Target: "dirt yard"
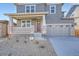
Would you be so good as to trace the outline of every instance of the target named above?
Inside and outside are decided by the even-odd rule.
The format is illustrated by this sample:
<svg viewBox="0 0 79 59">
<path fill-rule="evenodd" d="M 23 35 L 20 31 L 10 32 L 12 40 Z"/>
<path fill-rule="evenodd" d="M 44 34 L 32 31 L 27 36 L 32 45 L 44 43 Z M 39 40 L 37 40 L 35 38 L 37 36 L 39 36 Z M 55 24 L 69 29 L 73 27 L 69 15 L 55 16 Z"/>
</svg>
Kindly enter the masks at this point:
<svg viewBox="0 0 79 59">
<path fill-rule="evenodd" d="M 51 46 L 49 42 L 46 40 L 29 40 L 22 38 L 16 38 L 8 40 L 7 38 L 5 39 L 1 39 L 0 44 L 0 56 L 55 56 L 56 54 L 54 50 Z"/>
</svg>

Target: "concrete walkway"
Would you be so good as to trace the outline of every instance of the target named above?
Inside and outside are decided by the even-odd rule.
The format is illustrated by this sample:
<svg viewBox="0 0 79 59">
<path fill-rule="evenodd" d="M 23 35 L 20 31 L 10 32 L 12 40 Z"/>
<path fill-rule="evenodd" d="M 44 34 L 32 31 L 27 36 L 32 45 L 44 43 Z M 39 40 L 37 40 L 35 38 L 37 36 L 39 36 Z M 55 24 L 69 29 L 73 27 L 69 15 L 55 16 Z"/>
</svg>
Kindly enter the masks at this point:
<svg viewBox="0 0 79 59">
<path fill-rule="evenodd" d="M 55 51 L 58 56 L 79 56 L 79 38 L 75 37 L 52 37 L 50 38 L 49 39 L 49 40 L 54 48 Z"/>
</svg>

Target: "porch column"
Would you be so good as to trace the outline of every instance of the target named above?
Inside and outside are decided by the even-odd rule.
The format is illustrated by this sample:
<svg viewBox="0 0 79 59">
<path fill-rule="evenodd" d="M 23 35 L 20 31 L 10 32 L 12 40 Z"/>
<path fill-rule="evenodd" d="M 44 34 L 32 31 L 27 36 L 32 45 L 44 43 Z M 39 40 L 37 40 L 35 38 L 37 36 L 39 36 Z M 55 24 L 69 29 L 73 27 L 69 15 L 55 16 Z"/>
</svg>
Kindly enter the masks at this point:
<svg viewBox="0 0 79 59">
<path fill-rule="evenodd" d="M 43 20 L 42 24 L 43 22 L 42 27 L 42 33 L 45 34 L 46 32 L 46 22 L 45 15 L 43 15 Z"/>
<path fill-rule="evenodd" d="M 8 33 L 11 34 L 12 34 L 12 30 L 13 24 L 13 18 L 11 17 L 9 17 L 9 24 Z"/>
</svg>

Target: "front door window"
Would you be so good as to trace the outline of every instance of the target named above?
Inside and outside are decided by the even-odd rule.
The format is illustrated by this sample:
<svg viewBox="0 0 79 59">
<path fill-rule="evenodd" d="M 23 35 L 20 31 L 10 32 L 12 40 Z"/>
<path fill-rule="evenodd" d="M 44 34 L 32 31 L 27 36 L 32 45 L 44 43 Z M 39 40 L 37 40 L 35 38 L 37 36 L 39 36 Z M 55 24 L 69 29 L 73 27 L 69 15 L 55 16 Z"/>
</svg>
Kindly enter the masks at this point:
<svg viewBox="0 0 79 59">
<path fill-rule="evenodd" d="M 31 27 L 31 20 L 22 20 L 21 25 L 21 27 Z"/>
</svg>

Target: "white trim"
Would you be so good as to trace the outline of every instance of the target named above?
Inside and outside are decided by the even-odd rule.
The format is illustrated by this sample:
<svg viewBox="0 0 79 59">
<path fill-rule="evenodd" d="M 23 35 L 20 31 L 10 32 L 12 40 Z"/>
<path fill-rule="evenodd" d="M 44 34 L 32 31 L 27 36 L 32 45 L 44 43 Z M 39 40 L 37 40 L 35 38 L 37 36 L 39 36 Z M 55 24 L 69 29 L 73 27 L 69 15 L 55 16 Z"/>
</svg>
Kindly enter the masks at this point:
<svg viewBox="0 0 79 59">
<path fill-rule="evenodd" d="M 9 22 L 9 26 L 13 26 L 13 18 L 11 17 L 9 17 L 10 21 Z"/>
<path fill-rule="evenodd" d="M 51 5 L 50 6 L 50 14 L 55 14 L 56 12 L 56 5 Z M 54 11 L 54 13 L 51 13 L 51 7 L 53 6 L 55 8 Z"/>
<path fill-rule="evenodd" d="M 12 30 L 13 24 L 13 18 L 11 17 L 9 17 L 10 21 L 9 20 L 8 32 L 10 34 L 12 34 Z"/>
<path fill-rule="evenodd" d="M 43 26 L 46 26 L 46 22 L 45 15 L 43 15 Z"/>
<path fill-rule="evenodd" d="M 32 13 L 36 12 L 36 5 L 25 5 L 25 13 Z M 30 12 L 26 12 L 26 6 L 29 6 L 30 8 Z M 31 12 L 31 6 L 34 6 L 34 12 Z"/>
<path fill-rule="evenodd" d="M 42 25 L 42 29 L 41 27 L 42 30 L 42 33 L 45 34 L 46 34 L 46 22 L 45 15 L 41 16 L 43 17 Z"/>
<path fill-rule="evenodd" d="M 30 21 L 30 27 L 32 27 L 32 23 L 31 19 L 29 20 L 21 20 L 21 28 L 22 26 L 22 21 L 25 21 L 27 25 L 27 21 Z M 27 26 L 26 25 L 26 27 L 27 27 Z"/>
</svg>

